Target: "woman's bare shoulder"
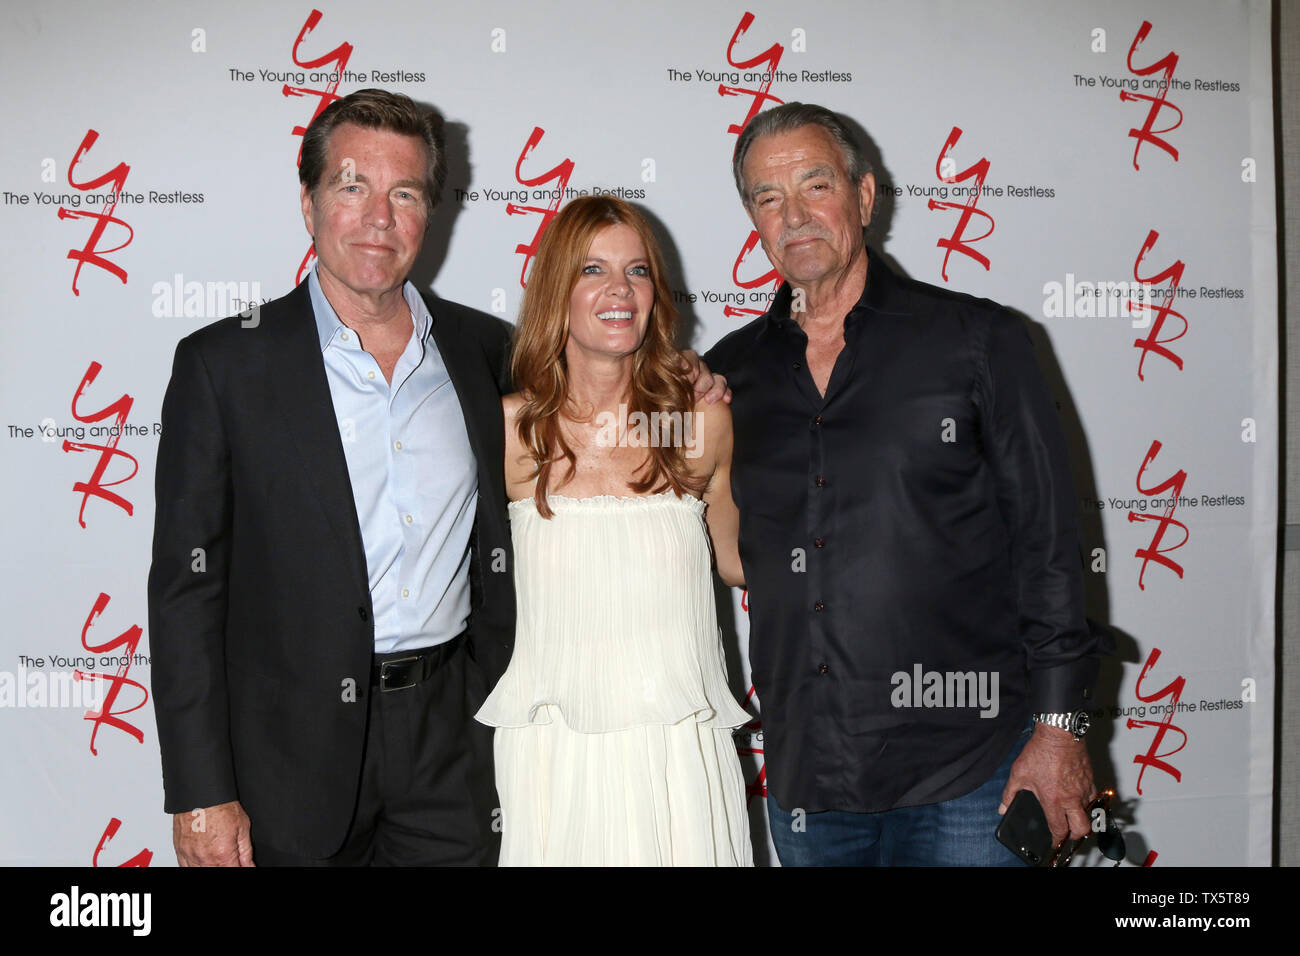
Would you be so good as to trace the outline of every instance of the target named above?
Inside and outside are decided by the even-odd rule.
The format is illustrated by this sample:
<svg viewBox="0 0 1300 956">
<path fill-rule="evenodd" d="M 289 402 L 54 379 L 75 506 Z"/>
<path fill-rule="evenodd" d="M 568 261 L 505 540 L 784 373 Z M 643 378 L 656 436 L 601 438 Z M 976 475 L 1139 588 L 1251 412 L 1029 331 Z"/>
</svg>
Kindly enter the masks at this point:
<svg viewBox="0 0 1300 956">
<path fill-rule="evenodd" d="M 524 392 L 515 392 L 502 396 L 502 403 L 503 413 L 508 421 L 513 421 L 526 399 Z"/>
<path fill-rule="evenodd" d="M 692 410 L 695 428 L 705 443 L 705 447 L 713 447 L 721 437 L 730 437 L 732 430 L 732 413 L 729 405 L 723 401 L 718 401 L 711 404 L 698 397 Z"/>
<path fill-rule="evenodd" d="M 732 440 L 732 419 L 730 407 L 722 401 L 710 404 L 701 399 L 697 399 L 683 430 L 686 448 L 686 455 L 693 473 L 708 478 L 712 477 L 719 464 L 719 458 L 729 459 Z"/>
</svg>

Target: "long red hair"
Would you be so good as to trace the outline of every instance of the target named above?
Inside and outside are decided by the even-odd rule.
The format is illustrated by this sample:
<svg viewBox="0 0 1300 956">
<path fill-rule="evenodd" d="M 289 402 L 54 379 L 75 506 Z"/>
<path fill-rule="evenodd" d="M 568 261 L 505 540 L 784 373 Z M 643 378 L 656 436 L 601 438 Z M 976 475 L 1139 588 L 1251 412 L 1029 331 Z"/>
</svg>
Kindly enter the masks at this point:
<svg viewBox="0 0 1300 956">
<path fill-rule="evenodd" d="M 576 458 L 564 437 L 559 423 L 569 401 L 569 381 L 565 349 L 568 338 L 570 298 L 594 238 L 602 229 L 622 223 L 638 232 L 649 260 L 654 299 L 645 336 L 636 353 L 627 400 L 628 413 L 642 412 L 655 422 L 654 414 L 689 413 L 694 405 L 693 387 L 680 367 L 674 337 L 678 316 L 672 305 L 661 250 L 645 219 L 630 204 L 611 196 L 578 197 L 562 209 L 545 230 L 531 269 L 516 328 L 512 362 L 513 383 L 524 397 L 516 418 L 519 435 L 536 468 L 535 504 L 540 515 L 550 518 L 552 514 L 546 499 L 553 465 L 567 460 L 569 478 L 575 472 Z M 639 494 L 670 489 L 679 494 L 701 490 L 706 482 L 690 473 L 683 446 L 652 442 L 644 469 L 629 486 Z"/>
</svg>

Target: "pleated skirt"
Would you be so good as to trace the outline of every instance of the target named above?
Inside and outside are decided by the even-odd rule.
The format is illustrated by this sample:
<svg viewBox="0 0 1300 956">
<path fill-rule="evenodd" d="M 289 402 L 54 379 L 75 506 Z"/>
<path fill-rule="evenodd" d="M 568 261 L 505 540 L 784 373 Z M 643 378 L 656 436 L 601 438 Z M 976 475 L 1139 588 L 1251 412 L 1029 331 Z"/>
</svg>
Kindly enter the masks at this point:
<svg viewBox="0 0 1300 956">
<path fill-rule="evenodd" d="M 595 733 L 581 733 L 568 729 L 558 708 L 548 707 L 549 722 L 496 729 L 494 743 L 497 788 L 502 807 L 501 866 L 753 866 L 744 780 L 730 729 L 698 722 L 693 714 L 672 725 L 656 724 Z"/>
</svg>

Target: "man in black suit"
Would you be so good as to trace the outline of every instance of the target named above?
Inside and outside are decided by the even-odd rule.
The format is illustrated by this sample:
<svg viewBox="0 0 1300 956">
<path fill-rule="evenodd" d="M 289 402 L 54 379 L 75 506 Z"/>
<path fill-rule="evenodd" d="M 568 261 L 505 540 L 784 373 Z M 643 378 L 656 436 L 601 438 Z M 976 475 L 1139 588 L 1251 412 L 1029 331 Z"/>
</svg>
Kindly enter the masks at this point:
<svg viewBox="0 0 1300 956">
<path fill-rule="evenodd" d="M 181 340 L 163 407 L 156 479 L 156 518 L 148 598 L 154 698 L 162 757 L 166 811 L 174 814 L 174 840 L 180 865 L 495 863 L 497 842 L 490 731 L 472 716 L 508 662 L 513 637 L 514 603 L 502 468 L 503 426 L 500 403 L 508 357 L 508 328 L 489 316 L 437 299 L 423 300 L 407 280 L 447 171 L 439 119 L 401 95 L 365 89 L 330 104 L 305 133 L 300 171 L 302 211 L 319 259 L 312 277 L 250 318 L 229 317 Z"/>
</svg>

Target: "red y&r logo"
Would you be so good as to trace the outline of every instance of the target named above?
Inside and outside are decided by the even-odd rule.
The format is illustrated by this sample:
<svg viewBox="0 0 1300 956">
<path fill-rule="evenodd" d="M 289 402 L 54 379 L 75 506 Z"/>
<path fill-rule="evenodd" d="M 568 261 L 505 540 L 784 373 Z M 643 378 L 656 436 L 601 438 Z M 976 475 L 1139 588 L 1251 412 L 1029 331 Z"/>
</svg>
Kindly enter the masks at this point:
<svg viewBox="0 0 1300 956">
<path fill-rule="evenodd" d="M 1164 718 L 1161 722 L 1127 718 L 1127 728 L 1152 727 L 1156 729 L 1147 753 L 1134 755 L 1133 762 L 1141 766 L 1136 785 L 1136 793 L 1142 795 L 1142 779 L 1146 769 L 1153 767 L 1172 776 L 1177 781 L 1181 781 L 1181 772 L 1163 759 L 1178 753 L 1185 747 L 1188 739 L 1186 733 L 1172 723 L 1185 683 L 1183 676 L 1178 676 L 1163 688 L 1149 695 L 1143 695 L 1143 683 L 1161 656 L 1160 649 L 1153 648 L 1139 676 L 1134 693 L 1140 701 L 1149 704 L 1168 698 Z M 1159 751 L 1165 736 L 1170 730 L 1182 736 L 1182 743 L 1174 749 L 1166 752 Z M 1156 854 L 1152 853 L 1143 865 L 1150 866 Z"/>
<path fill-rule="evenodd" d="M 515 252 L 524 256 L 520 277 L 520 286 L 525 288 L 529 265 L 539 245 L 545 230 L 557 213 L 575 165 L 572 159 L 566 158 L 546 172 L 532 178 L 525 178 L 521 168 L 532 152 L 540 143 L 546 132 L 542 127 L 534 127 L 530 136 L 519 154 L 515 168 L 515 179 L 523 186 L 536 188 L 553 181 L 557 184 L 549 190 L 550 202 L 546 207 L 522 205 L 511 202 L 506 205 L 506 215 L 541 214 L 541 219 L 530 244 L 517 244 Z"/>
<path fill-rule="evenodd" d="M 784 50 L 783 44 L 774 43 L 765 51 L 747 60 L 737 61 L 732 54 L 740 38 L 748 31 L 755 18 L 751 12 L 745 12 L 731 38 L 726 51 L 726 60 L 735 70 L 751 70 L 762 65 L 763 82 L 757 90 L 719 84 L 718 93 L 722 97 L 748 95 L 753 98 L 742 123 L 729 125 L 727 131 L 738 136 L 767 102 L 781 104 L 785 102 L 769 92 Z M 732 281 L 739 289 L 752 290 L 769 285 L 774 293 L 784 281 L 774 268 L 770 268 L 754 279 L 742 280 L 739 275 L 741 268 L 760 243 L 759 232 L 751 230 L 733 263 Z M 723 308 L 724 317 L 731 318 L 761 316 L 767 310 L 736 307 L 729 304 Z"/>
<path fill-rule="evenodd" d="M 324 89 L 298 88 L 284 83 L 281 94 L 286 97 L 317 96 L 318 100 L 311 118 L 313 121 L 331 103 L 340 98 L 336 92 L 354 46 L 345 41 L 327 53 L 315 59 L 307 60 L 300 59 L 299 50 L 307 36 L 316 28 L 323 16 L 319 10 L 313 9 L 306 20 L 292 47 L 291 56 L 295 65 L 305 70 L 323 69 L 330 64 L 334 64 L 329 73 L 333 78 Z M 295 283 L 300 283 L 310 268 L 315 257 L 314 246 L 310 246 L 296 273 Z M 310 121 L 306 126 L 294 126 L 291 135 L 302 138 Z M 300 141 L 297 163 L 301 163 L 302 145 Z"/>
<path fill-rule="evenodd" d="M 1133 55 L 1152 30 L 1152 23 L 1143 21 L 1128 51 L 1127 65 L 1130 72 L 1142 77 L 1162 72 L 1161 80 L 1157 82 L 1160 91 L 1158 96 L 1122 90 L 1118 93 L 1122 102 L 1145 101 L 1151 104 L 1142 129 L 1130 128 L 1128 135 L 1136 140 L 1133 158 L 1134 170 L 1140 169 L 1137 156 L 1143 143 L 1150 143 L 1164 150 L 1171 155 L 1174 161 L 1178 162 L 1178 150 L 1162 138 L 1162 134 L 1169 133 L 1181 125 L 1183 117 L 1181 109 L 1166 100 L 1179 56 L 1172 51 L 1164 57 L 1147 67 L 1139 69 L 1133 66 Z M 1178 112 L 1178 118 L 1171 126 L 1160 129 L 1153 129 L 1162 109 L 1166 107 Z"/>
<path fill-rule="evenodd" d="M 101 852 L 117 833 L 123 821 L 113 816 L 107 825 L 95 850 L 92 857 L 92 867 L 100 867 L 99 858 Z M 117 865 L 119 867 L 148 867 L 151 862 L 153 853 L 146 847 L 124 862 Z"/>
<path fill-rule="evenodd" d="M 1139 283 L 1154 285 L 1158 283 L 1169 282 L 1168 286 L 1160 292 L 1158 305 L 1129 302 L 1129 312 L 1146 311 L 1153 312 L 1155 317 L 1145 338 L 1135 339 L 1134 346 L 1142 351 L 1138 366 L 1138 379 L 1144 381 L 1143 366 L 1148 353 L 1154 352 L 1172 362 L 1180 371 L 1183 367 L 1182 358 L 1164 345 L 1182 338 L 1188 331 L 1188 320 L 1174 306 L 1185 266 L 1181 259 L 1155 275 L 1144 278 L 1138 272 L 1145 255 L 1153 248 L 1160 234 L 1151 229 L 1135 261 L 1133 272 L 1134 278 Z M 1182 322 L 1182 329 L 1178 334 L 1163 339 L 1158 337 L 1166 319 L 1171 315 Z"/>
<path fill-rule="evenodd" d="M 98 755 L 95 743 L 99 729 L 106 724 L 127 733 L 143 744 L 143 731 L 121 717 L 143 707 L 150 697 L 144 685 L 126 676 L 142 635 L 142 629 L 134 624 L 116 638 L 98 645 L 92 645 L 87 642 L 87 633 L 111 600 L 108 594 L 101 592 L 87 617 L 81 633 L 82 647 L 93 654 L 101 655 L 120 648 L 120 662 L 114 675 L 74 671 L 74 680 L 102 680 L 108 684 L 108 689 L 103 695 L 99 710 L 89 712 L 83 717 L 93 723 L 89 744 L 92 755 Z M 142 699 L 134 706 L 116 711 L 113 708 L 122 689 L 127 684 L 141 691 Z"/>
<path fill-rule="evenodd" d="M 70 186 L 83 191 L 98 189 L 106 185 L 112 184 L 112 202 L 105 204 L 101 212 L 73 210 L 60 206 L 56 212 L 60 220 L 87 218 L 95 220 L 95 224 L 83 249 L 70 249 L 66 257 L 77 262 L 72 283 L 72 291 L 79 296 L 78 281 L 82 266 L 88 263 L 117 276 L 123 283 L 127 284 L 127 271 L 108 260 L 105 255 L 125 248 L 133 240 L 133 229 L 124 221 L 113 215 L 130 168 L 124 161 L 97 178 L 83 182 L 74 181 L 73 173 L 81 160 L 98 139 L 98 132 L 90 128 L 85 135 L 68 168 L 67 178 Z M 126 229 L 128 235 L 120 245 L 101 250 L 98 245 L 109 223 Z"/>
<path fill-rule="evenodd" d="M 755 90 L 719 84 L 718 93 L 722 97 L 748 95 L 753 98 L 744 120 L 739 124 L 733 124 L 728 127 L 728 133 L 738 135 L 768 101 L 778 104 L 785 102 L 768 92 L 784 50 L 781 44 L 775 43 L 765 51 L 748 60 L 736 61 L 733 57 L 733 51 L 737 43 L 756 19 L 752 13 L 745 11 L 727 47 L 726 58 L 729 65 L 738 70 L 751 70 L 763 63 L 767 65 L 762 71 L 765 77 L 759 89 Z"/>
<path fill-rule="evenodd" d="M 81 423 L 95 424 L 111 417 L 115 420 L 107 444 L 99 444 L 63 441 L 61 449 L 65 452 L 98 451 L 100 456 L 88 482 L 78 482 L 73 485 L 73 491 L 83 494 L 78 520 L 81 527 L 85 529 L 84 511 L 89 498 L 93 495 L 117 505 L 129 515 L 133 515 L 133 506 L 127 499 L 107 489 L 124 483 L 134 477 L 138 470 L 138 461 L 134 456 L 117 448 L 124 426 L 133 403 L 132 397 L 124 394 L 116 401 L 98 412 L 85 415 L 79 413 L 78 404 L 83 392 L 95 379 L 102 367 L 99 363 L 92 361 L 74 395 L 71 407 L 73 417 Z M 120 455 L 130 461 L 132 468 L 131 474 L 114 481 L 103 482 L 104 474 L 113 458 Z"/>
<path fill-rule="evenodd" d="M 1172 518 L 1187 477 L 1186 472 L 1180 469 L 1168 479 L 1152 488 L 1148 489 L 1142 486 L 1142 478 L 1148 466 L 1154 461 L 1162 447 L 1160 441 L 1153 441 L 1150 446 L 1137 475 L 1136 486 L 1139 492 L 1147 496 L 1166 495 L 1163 512 L 1159 514 L 1128 512 L 1128 522 L 1154 521 L 1158 523 L 1149 546 L 1136 551 L 1134 555 L 1142 561 L 1138 579 L 1139 589 L 1144 590 L 1143 578 L 1149 562 L 1154 561 L 1171 570 L 1181 579 L 1183 575 L 1183 567 L 1167 556 L 1168 552 L 1181 548 L 1189 541 L 1190 533 L 1185 524 Z M 1172 524 L 1183 532 L 1183 540 L 1166 548 L 1160 548 L 1165 533 Z"/>
<path fill-rule="evenodd" d="M 741 268 L 760 243 L 760 236 L 756 230 L 752 230 L 733 263 L 732 282 L 741 289 L 754 289 L 769 284 L 773 292 L 780 287 L 783 280 L 775 268 L 769 268 L 756 278 L 748 280 L 743 279 L 738 275 Z M 765 311 L 726 305 L 723 311 L 725 318 L 763 315 Z"/>
<path fill-rule="evenodd" d="M 767 791 L 765 776 L 765 762 L 758 769 L 755 779 L 750 783 L 746 783 L 746 792 L 747 802 L 755 797 L 766 799 Z M 764 757 L 764 748 L 756 748 L 751 746 L 737 746 L 737 752 L 739 756 L 752 756 Z M 744 725 L 743 729 L 748 732 L 761 734 L 762 727 L 761 718 L 757 717 L 753 721 Z M 752 702 L 757 705 L 755 687 L 751 685 L 741 706 L 748 708 Z"/>
<path fill-rule="evenodd" d="M 991 263 L 987 257 L 972 248 L 968 244 L 987 238 L 995 229 L 993 217 L 985 211 L 976 208 L 990 165 L 989 161 L 983 157 L 959 174 L 955 174 L 955 163 L 948 155 L 962 135 L 962 129 L 953 126 L 936 162 L 936 174 L 941 181 L 953 185 L 974 178 L 974 184 L 966 189 L 970 200 L 964 204 L 937 201 L 933 199 L 928 200 L 928 210 L 960 210 L 961 214 L 951 236 L 939 239 L 935 245 L 946 250 L 941 271 L 943 281 L 948 281 L 948 262 L 952 252 L 959 252 L 977 261 L 988 271 Z M 963 237 L 973 215 L 978 215 L 987 220 L 988 228 L 984 234 L 968 239 Z"/>
</svg>

